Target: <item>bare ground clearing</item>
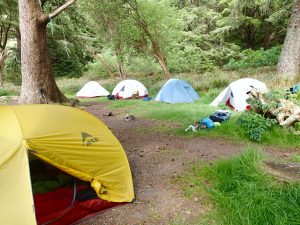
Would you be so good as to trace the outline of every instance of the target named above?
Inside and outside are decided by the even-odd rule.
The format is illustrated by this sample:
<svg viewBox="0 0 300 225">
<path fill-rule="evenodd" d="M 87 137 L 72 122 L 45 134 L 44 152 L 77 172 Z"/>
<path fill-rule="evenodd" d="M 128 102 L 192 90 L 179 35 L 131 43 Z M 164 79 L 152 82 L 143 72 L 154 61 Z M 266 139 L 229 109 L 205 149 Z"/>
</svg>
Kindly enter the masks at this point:
<svg viewBox="0 0 300 225">
<path fill-rule="evenodd" d="M 153 224 L 169 224 L 177 219 L 186 221 L 187 224 L 202 215 L 207 207 L 201 202 L 201 198 L 187 199 L 183 194 L 182 189 L 179 183 L 174 182 L 175 179 L 181 176 L 183 172 L 190 169 L 193 162 L 206 161 L 211 161 L 222 157 L 226 157 L 239 152 L 246 147 L 244 143 L 232 143 L 224 139 L 215 139 L 199 137 L 195 138 L 187 138 L 169 135 L 158 132 L 147 132 L 147 128 L 151 128 L 156 126 L 156 122 L 139 118 L 127 122 L 124 120 L 125 112 L 123 109 L 108 110 L 106 103 L 90 103 L 86 106 L 86 110 L 105 122 L 122 144 L 125 150 L 132 170 L 136 199 L 135 203 L 126 204 L 115 208 L 108 209 L 94 216 L 79 222 L 80 225 L 115 225 L 120 224 L 124 225 Z M 287 157 L 295 152 L 295 149 L 288 150 L 276 149 L 269 147 L 265 147 L 266 151 L 277 157 Z M 102 116 L 112 110 L 113 116 Z"/>
</svg>

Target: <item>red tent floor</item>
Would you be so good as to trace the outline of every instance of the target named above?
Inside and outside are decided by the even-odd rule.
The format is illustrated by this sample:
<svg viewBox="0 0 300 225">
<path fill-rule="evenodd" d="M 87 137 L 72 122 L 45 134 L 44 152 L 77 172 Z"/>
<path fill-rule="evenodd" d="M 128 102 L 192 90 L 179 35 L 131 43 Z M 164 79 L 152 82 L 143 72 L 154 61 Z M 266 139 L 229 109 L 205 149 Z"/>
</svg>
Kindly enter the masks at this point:
<svg viewBox="0 0 300 225">
<path fill-rule="evenodd" d="M 47 223 L 53 225 L 64 225 L 71 224 L 89 215 L 94 214 L 102 210 L 118 205 L 123 203 L 119 203 L 109 202 L 98 198 L 89 200 L 79 201 L 75 200 L 72 206 L 73 194 L 73 189 L 63 187 L 47 193 L 41 194 L 34 194 L 34 201 L 35 205 L 37 222 L 39 225 Z"/>
</svg>

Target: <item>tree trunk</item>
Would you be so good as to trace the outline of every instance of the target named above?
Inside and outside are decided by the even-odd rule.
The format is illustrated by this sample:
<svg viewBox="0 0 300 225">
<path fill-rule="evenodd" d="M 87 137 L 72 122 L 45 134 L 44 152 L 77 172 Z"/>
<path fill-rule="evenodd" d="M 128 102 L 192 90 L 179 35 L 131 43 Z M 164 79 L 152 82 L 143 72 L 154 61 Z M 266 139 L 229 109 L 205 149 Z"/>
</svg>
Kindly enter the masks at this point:
<svg viewBox="0 0 300 225">
<path fill-rule="evenodd" d="M 3 50 L 0 55 L 0 87 L 3 87 L 3 79 L 4 81 L 3 75 L 3 71 L 5 64 L 6 58 L 8 57 L 9 53 L 8 54 L 6 50 Z"/>
<path fill-rule="evenodd" d="M 16 34 L 17 48 L 17 58 L 20 62 L 21 56 L 21 38 L 20 29 L 18 26 L 15 30 Z"/>
<path fill-rule="evenodd" d="M 156 54 L 154 54 L 158 61 L 161 67 L 162 68 L 167 79 L 170 79 L 171 77 L 171 75 L 168 69 L 165 61 L 161 53 L 160 49 L 157 49 L 155 53 Z"/>
<path fill-rule="evenodd" d="M 118 68 L 119 74 L 121 79 L 125 79 L 126 77 L 126 75 L 123 62 L 121 53 L 122 49 L 121 51 L 121 46 L 119 43 L 118 45 L 115 49 L 115 53 L 117 58 Z"/>
<path fill-rule="evenodd" d="M 136 21 L 137 24 L 142 31 L 144 31 L 145 34 L 148 38 L 151 43 L 152 50 L 151 48 L 151 50 L 146 47 L 149 53 L 150 52 L 154 55 L 158 62 L 162 68 L 167 79 L 171 79 L 171 75 L 167 67 L 167 65 L 164 57 L 162 52 L 158 41 L 151 33 L 148 28 L 148 26 L 145 20 L 142 19 L 140 15 L 138 9 L 137 2 L 136 0 L 133 2 L 135 3 L 131 5 L 132 9 L 135 11 L 136 15 L 137 16 L 133 17 Z M 145 46 L 147 46 L 147 41 L 144 42 Z M 147 38 L 142 38 L 145 39 Z"/>
<path fill-rule="evenodd" d="M 46 26 L 50 19 L 55 17 L 59 12 L 55 11 L 54 14 L 47 15 L 42 12 L 38 0 L 19 0 L 19 15 L 21 39 L 21 65 L 22 81 L 21 94 L 18 102 L 23 104 L 34 103 L 40 104 L 41 103 L 48 103 L 52 102 L 61 103 L 67 99 L 60 91 L 56 84 L 53 73 L 47 42 Z"/>
<path fill-rule="evenodd" d="M 275 33 L 273 31 L 272 33 L 271 27 L 271 23 L 267 22 L 264 26 L 263 28 L 265 32 L 264 31 L 263 45 L 263 49 L 266 50 L 270 48 L 270 44 L 272 39 L 273 39 Z"/>
<path fill-rule="evenodd" d="M 294 79 L 296 76 L 300 74 L 300 0 L 297 0 L 294 7 L 288 27 L 286 36 L 281 54 L 277 66 L 277 74 L 281 76 L 286 77 L 290 79 Z"/>
<path fill-rule="evenodd" d="M 144 21 L 140 19 L 139 24 L 140 26 L 143 30 L 149 39 L 151 43 L 152 47 L 152 51 L 154 55 L 158 61 L 158 62 L 162 68 L 167 79 L 170 79 L 171 77 L 171 75 L 167 67 L 167 65 L 162 53 L 158 42 L 152 35 L 148 29 L 147 25 Z"/>
<path fill-rule="evenodd" d="M 115 27 L 104 11 L 102 11 L 102 14 L 107 27 L 110 35 L 110 39 L 113 44 L 115 40 L 117 43 L 115 47 L 114 47 L 117 60 L 119 75 L 121 79 L 125 79 L 126 77 L 126 75 L 123 62 L 122 57 L 121 58 L 122 52 L 121 41 L 119 37 L 118 36 L 116 37 Z"/>
</svg>

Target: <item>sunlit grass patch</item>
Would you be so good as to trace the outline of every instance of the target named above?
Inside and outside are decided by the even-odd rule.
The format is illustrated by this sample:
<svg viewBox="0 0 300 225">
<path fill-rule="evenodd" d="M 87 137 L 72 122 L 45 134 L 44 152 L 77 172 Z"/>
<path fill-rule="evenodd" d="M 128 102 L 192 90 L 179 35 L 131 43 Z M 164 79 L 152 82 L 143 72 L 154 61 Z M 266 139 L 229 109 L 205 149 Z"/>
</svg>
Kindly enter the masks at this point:
<svg viewBox="0 0 300 225">
<path fill-rule="evenodd" d="M 214 206 L 214 218 L 217 224 L 229 224 L 233 225 L 248 224 L 264 224 L 293 225 L 300 224 L 300 183 L 280 183 L 275 180 L 263 170 L 262 161 L 265 157 L 260 151 L 249 149 L 242 153 L 229 159 L 218 160 L 211 165 L 207 165 L 200 167 L 194 169 L 193 177 L 190 179 L 192 183 L 190 185 L 194 190 L 193 194 L 197 194 L 197 188 L 202 189 L 201 196 L 205 192 Z"/>
<path fill-rule="evenodd" d="M 193 103 L 171 104 L 153 101 L 143 101 L 142 99 L 134 100 L 116 100 L 110 101 L 109 109 L 122 109 L 128 113 L 133 114 L 138 117 L 148 119 L 155 120 L 167 124 L 163 131 L 171 134 L 190 137 L 202 136 L 215 137 L 223 137 L 232 140 L 241 140 L 244 142 L 249 142 L 249 140 L 245 130 L 241 126 L 238 122 L 238 119 L 244 114 L 239 112 L 232 112 L 232 114 L 228 121 L 221 123 L 221 126 L 210 129 L 199 130 L 196 132 L 189 131 L 185 133 L 185 128 L 204 118 L 208 117 L 219 108 L 208 105 L 212 100 L 210 93 L 200 94 L 200 99 Z M 262 144 L 274 145 L 285 148 L 294 147 L 300 147 L 300 139 L 290 131 L 284 129 L 278 125 L 276 125 L 265 131 L 262 137 Z"/>
</svg>

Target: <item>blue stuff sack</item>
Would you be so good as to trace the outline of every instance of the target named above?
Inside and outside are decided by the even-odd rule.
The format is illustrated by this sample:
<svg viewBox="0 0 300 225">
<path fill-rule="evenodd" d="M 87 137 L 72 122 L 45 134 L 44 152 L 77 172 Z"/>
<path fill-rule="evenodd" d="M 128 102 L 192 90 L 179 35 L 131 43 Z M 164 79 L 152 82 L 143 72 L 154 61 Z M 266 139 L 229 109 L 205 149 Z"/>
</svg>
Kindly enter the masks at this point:
<svg viewBox="0 0 300 225">
<path fill-rule="evenodd" d="M 215 125 L 213 121 L 209 118 L 205 118 L 201 120 L 200 123 L 200 128 L 214 128 Z"/>
<path fill-rule="evenodd" d="M 297 93 L 299 89 L 299 87 L 297 84 L 295 87 L 294 85 L 291 89 L 290 87 L 290 92 L 293 94 Z"/>
</svg>

